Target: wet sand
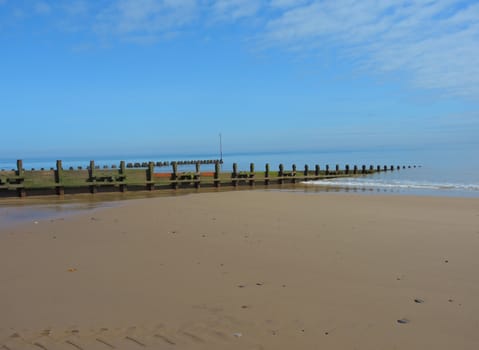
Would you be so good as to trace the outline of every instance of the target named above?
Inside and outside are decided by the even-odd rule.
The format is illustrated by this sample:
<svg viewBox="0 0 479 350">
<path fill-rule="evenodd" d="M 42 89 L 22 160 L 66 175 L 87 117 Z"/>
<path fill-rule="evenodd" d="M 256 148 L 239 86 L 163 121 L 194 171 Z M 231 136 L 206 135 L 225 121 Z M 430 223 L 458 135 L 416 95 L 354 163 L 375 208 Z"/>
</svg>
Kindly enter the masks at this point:
<svg viewBox="0 0 479 350">
<path fill-rule="evenodd" d="M 276 349 L 478 349 L 479 342 L 479 199 L 396 196 L 367 196 L 344 194 L 310 194 L 256 191 L 240 191 L 132 200 L 117 207 L 97 209 L 64 217 L 32 221 L 0 229 L 0 349 Z"/>
</svg>

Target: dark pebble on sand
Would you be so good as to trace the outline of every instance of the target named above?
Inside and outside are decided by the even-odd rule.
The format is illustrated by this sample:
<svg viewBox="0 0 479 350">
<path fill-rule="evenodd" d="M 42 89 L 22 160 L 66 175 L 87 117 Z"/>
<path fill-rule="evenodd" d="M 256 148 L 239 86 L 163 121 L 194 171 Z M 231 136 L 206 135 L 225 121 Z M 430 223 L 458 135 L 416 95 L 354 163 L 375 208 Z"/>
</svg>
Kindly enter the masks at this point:
<svg viewBox="0 0 479 350">
<path fill-rule="evenodd" d="M 424 300 L 422 299 L 417 299 L 419 298 L 415 299 L 414 300 L 415 303 L 420 303 L 418 304 L 424 303 Z"/>
<path fill-rule="evenodd" d="M 404 319 L 399 319 L 398 318 L 397 323 L 402 324 L 408 324 L 410 321 L 408 319 L 402 318 Z"/>
<path fill-rule="evenodd" d="M 249 307 L 246 305 L 242 305 L 241 307 L 242 309 L 246 309 Z"/>
</svg>

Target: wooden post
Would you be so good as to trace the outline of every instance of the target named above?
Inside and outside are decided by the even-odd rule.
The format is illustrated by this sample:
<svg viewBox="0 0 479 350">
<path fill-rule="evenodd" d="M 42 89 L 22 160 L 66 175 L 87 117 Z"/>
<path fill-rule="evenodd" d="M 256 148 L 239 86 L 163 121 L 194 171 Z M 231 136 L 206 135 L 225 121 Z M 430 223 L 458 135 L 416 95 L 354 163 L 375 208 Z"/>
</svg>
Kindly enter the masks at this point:
<svg viewBox="0 0 479 350">
<path fill-rule="evenodd" d="M 330 171 L 329 173 L 329 166 L 327 163 L 326 168 L 325 174 L 328 175 L 329 175 Z"/>
<path fill-rule="evenodd" d="M 305 163 L 304 170 L 304 181 L 307 181 L 309 176 L 309 166 L 306 164 Z"/>
<path fill-rule="evenodd" d="M 177 179 L 178 181 L 178 165 L 176 161 L 175 161 L 171 163 L 172 169 L 171 179 L 172 181 L 172 186 L 175 190 L 178 189 L 179 183 L 178 185 Z"/>
<path fill-rule="evenodd" d="M 16 183 L 20 185 L 17 189 L 17 192 L 18 196 L 22 198 L 26 196 L 26 191 L 24 185 L 24 177 L 23 160 L 17 160 L 17 169 L 16 173 L 18 177 L 18 180 L 17 178 Z"/>
<path fill-rule="evenodd" d="M 201 181 L 200 163 L 201 162 L 196 162 L 195 165 L 195 173 L 194 177 L 195 183 L 195 188 L 199 189 L 201 185 L 200 183 Z"/>
<path fill-rule="evenodd" d="M 215 162 L 215 168 L 214 179 L 214 183 L 215 187 L 219 188 L 220 186 L 220 164 L 219 162 Z"/>
<path fill-rule="evenodd" d="M 264 183 L 267 187 L 269 184 L 269 179 L 270 167 L 269 163 L 266 163 L 265 166 L 265 181 Z"/>
<path fill-rule="evenodd" d="M 233 163 L 232 181 L 233 186 L 236 187 L 238 186 L 238 179 L 237 181 L 238 176 L 237 163 Z"/>
<path fill-rule="evenodd" d="M 336 174 L 339 174 L 340 172 L 340 166 L 337 164 L 336 163 L 335 170 Z"/>
<path fill-rule="evenodd" d="M 354 165 L 353 172 L 353 174 L 357 174 L 358 170 L 358 166 L 356 165 Z"/>
<path fill-rule="evenodd" d="M 392 171 L 394 171 L 394 167 L 392 164 L 390 167 L 391 172 Z"/>
<path fill-rule="evenodd" d="M 94 175 L 95 171 L 95 164 L 94 160 L 92 160 L 90 161 L 89 170 L 89 181 L 93 183 L 90 186 L 90 192 L 93 194 L 97 192 L 97 187 L 95 184 L 96 180 Z"/>
<path fill-rule="evenodd" d="M 296 164 L 292 164 L 292 183 L 296 183 Z"/>
<path fill-rule="evenodd" d="M 362 165 L 362 174 L 366 174 L 366 165 Z"/>
<path fill-rule="evenodd" d="M 147 190 L 151 191 L 154 190 L 155 185 L 154 184 L 153 176 L 154 172 L 154 162 L 150 161 L 148 164 L 147 173 Z"/>
<path fill-rule="evenodd" d="M 284 166 L 283 164 L 279 164 L 278 181 L 279 184 L 283 184 L 284 182 L 283 178 L 284 176 Z"/>
<path fill-rule="evenodd" d="M 255 167 L 254 163 L 250 163 L 250 164 L 249 185 L 253 187 L 255 184 Z"/>
<path fill-rule="evenodd" d="M 398 170 L 400 170 L 400 166 L 398 164 L 397 169 Z"/>
<path fill-rule="evenodd" d="M 23 161 L 23 160 L 19 159 L 21 160 L 17 160 L 17 170 L 16 172 L 17 176 L 22 177 L 24 176 Z"/>
<path fill-rule="evenodd" d="M 386 165 L 384 165 L 384 168 L 383 168 L 386 173 L 388 169 Z"/>
<path fill-rule="evenodd" d="M 380 165 L 377 165 L 377 172 L 381 172 L 381 169 Z"/>
<path fill-rule="evenodd" d="M 345 174 L 348 175 L 349 173 L 349 169 L 350 171 L 349 165 L 345 165 Z"/>
<path fill-rule="evenodd" d="M 55 186 L 56 194 L 62 196 L 64 195 L 64 187 L 62 184 L 63 170 L 62 166 L 62 162 L 61 160 L 57 160 L 56 162 L 55 179 Z"/>
<path fill-rule="evenodd" d="M 317 163 L 315 166 L 315 176 L 317 179 L 320 175 L 320 167 Z"/>
<path fill-rule="evenodd" d="M 370 173 L 374 173 L 374 166 L 372 165 L 370 165 L 369 170 Z"/>
<path fill-rule="evenodd" d="M 119 173 L 121 177 L 121 182 L 123 182 L 119 187 L 120 192 L 124 192 L 127 191 L 127 185 L 124 183 L 126 178 L 126 172 L 125 161 L 121 160 L 123 161 L 120 161 L 120 166 Z"/>
</svg>

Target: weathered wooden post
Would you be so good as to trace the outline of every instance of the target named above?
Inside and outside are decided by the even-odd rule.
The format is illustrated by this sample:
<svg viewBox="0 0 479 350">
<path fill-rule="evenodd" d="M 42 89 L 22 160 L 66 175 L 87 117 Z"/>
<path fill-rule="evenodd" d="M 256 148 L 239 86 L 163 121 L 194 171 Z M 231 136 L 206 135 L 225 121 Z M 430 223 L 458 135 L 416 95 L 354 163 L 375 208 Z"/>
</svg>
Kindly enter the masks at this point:
<svg viewBox="0 0 479 350">
<path fill-rule="evenodd" d="M 97 192 L 96 180 L 95 175 L 95 164 L 94 160 L 92 160 L 90 161 L 89 170 L 89 180 L 91 183 L 90 188 L 90 192 L 93 194 Z"/>
<path fill-rule="evenodd" d="M 366 174 L 366 165 L 362 165 L 362 174 Z"/>
<path fill-rule="evenodd" d="M 354 165 L 353 172 L 353 174 L 357 174 L 358 170 L 358 166 L 356 165 Z"/>
<path fill-rule="evenodd" d="M 214 181 L 214 186 L 218 188 L 220 187 L 220 164 L 219 162 L 215 162 L 215 166 Z"/>
<path fill-rule="evenodd" d="M 284 174 L 284 166 L 283 164 L 279 164 L 278 181 L 279 184 L 283 184 L 284 182 L 284 178 L 283 180 Z"/>
<path fill-rule="evenodd" d="M 151 191 L 154 190 L 155 185 L 154 182 L 154 162 L 150 161 L 148 164 L 147 173 L 147 190 Z"/>
<path fill-rule="evenodd" d="M 326 166 L 325 174 L 328 175 L 330 174 L 329 167 L 328 163 Z"/>
<path fill-rule="evenodd" d="M 292 183 L 296 183 L 296 173 L 297 167 L 296 169 L 296 164 L 292 164 Z"/>
<path fill-rule="evenodd" d="M 394 171 L 394 167 L 392 164 L 390 167 L 391 172 L 392 171 Z"/>
<path fill-rule="evenodd" d="M 61 160 L 57 160 L 56 162 L 55 179 L 55 186 L 56 194 L 61 196 L 64 195 L 64 187 L 62 184 L 63 170 L 62 166 L 62 162 Z"/>
<path fill-rule="evenodd" d="M 255 167 L 254 163 L 250 163 L 250 165 L 249 184 L 252 188 L 255 184 Z"/>
<path fill-rule="evenodd" d="M 388 170 L 387 166 L 385 164 L 383 168 L 386 173 Z"/>
<path fill-rule="evenodd" d="M 337 163 L 335 167 L 335 172 L 337 175 L 340 174 L 340 167 Z"/>
<path fill-rule="evenodd" d="M 201 185 L 200 182 L 201 182 L 201 178 L 200 165 L 201 163 L 197 161 L 195 164 L 195 173 L 194 177 L 195 183 L 195 188 L 199 189 Z"/>
<path fill-rule="evenodd" d="M 348 164 L 346 165 L 345 166 L 345 174 L 348 175 L 350 170 L 350 168 Z"/>
<path fill-rule="evenodd" d="M 173 161 L 171 164 L 172 168 L 171 181 L 172 188 L 176 190 L 179 186 L 178 181 L 178 165 L 176 161 Z"/>
<path fill-rule="evenodd" d="M 270 166 L 269 163 L 266 163 L 265 166 L 265 178 L 264 183 L 267 187 L 269 184 L 270 179 L 269 181 Z"/>
<path fill-rule="evenodd" d="M 377 165 L 377 172 L 381 172 L 381 169 L 380 165 Z"/>
<path fill-rule="evenodd" d="M 24 185 L 24 177 L 23 160 L 17 160 L 17 168 L 16 175 L 17 173 L 17 178 L 15 182 L 18 184 L 17 191 L 18 196 L 22 198 L 26 196 L 26 191 Z"/>
<path fill-rule="evenodd" d="M 398 170 L 400 170 L 400 166 L 398 164 L 397 169 Z"/>
<path fill-rule="evenodd" d="M 374 173 L 374 167 L 375 166 L 371 165 L 369 167 L 369 173 Z"/>
<path fill-rule="evenodd" d="M 238 172 L 237 163 L 233 163 L 233 169 L 231 177 L 232 177 L 232 183 L 234 187 L 237 187 L 238 185 Z"/>
<path fill-rule="evenodd" d="M 17 168 L 16 175 L 20 177 L 23 177 L 24 175 L 23 160 L 19 159 L 18 161 L 17 159 Z"/>
<path fill-rule="evenodd" d="M 122 182 L 119 187 L 121 193 L 127 191 L 127 186 L 125 182 L 126 178 L 126 172 L 125 161 L 121 160 L 123 161 L 120 161 L 120 167 L 119 171 L 120 177 L 120 181 Z"/>
<path fill-rule="evenodd" d="M 304 167 L 304 181 L 307 181 L 309 177 L 309 167 L 306 163 Z"/>
<path fill-rule="evenodd" d="M 315 176 L 317 179 L 320 175 L 320 167 L 317 163 L 315 166 Z"/>
</svg>

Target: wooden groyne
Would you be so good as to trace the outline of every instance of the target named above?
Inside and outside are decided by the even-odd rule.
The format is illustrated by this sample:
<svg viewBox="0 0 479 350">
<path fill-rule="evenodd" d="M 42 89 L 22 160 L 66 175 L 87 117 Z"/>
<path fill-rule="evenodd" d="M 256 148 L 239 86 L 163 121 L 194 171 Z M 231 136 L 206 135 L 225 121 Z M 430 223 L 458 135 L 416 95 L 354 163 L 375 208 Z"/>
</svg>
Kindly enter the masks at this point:
<svg viewBox="0 0 479 350">
<path fill-rule="evenodd" d="M 239 170 L 237 164 L 233 164 L 233 170 L 228 172 L 221 170 L 221 161 L 201 161 L 129 163 L 122 161 L 117 165 L 100 167 L 92 160 L 86 168 L 81 167 L 64 169 L 62 160 L 56 160 L 56 168 L 24 170 L 22 159 L 17 161 L 17 168 L 10 170 L 0 170 L 0 196 L 15 196 L 24 197 L 28 194 L 38 195 L 45 194 L 52 194 L 63 195 L 67 193 L 77 193 L 88 192 L 93 193 L 109 191 L 146 190 L 150 191 L 165 189 L 171 189 L 232 186 L 230 187 L 263 185 L 263 186 L 291 184 L 307 181 L 341 177 L 348 177 L 372 174 L 379 172 L 396 171 L 407 168 L 416 168 L 416 164 L 412 166 L 387 165 L 351 166 L 346 164 L 342 170 L 338 164 L 333 167 L 325 164 L 324 168 L 317 164 L 312 169 L 307 165 L 300 169 L 294 164 L 287 170 L 282 163 L 274 171 L 267 163 L 262 170 L 257 170 L 253 162 L 247 170 Z M 195 165 L 194 171 L 179 171 L 179 165 Z M 209 164 L 214 165 L 214 171 L 201 171 L 202 164 Z M 160 168 L 168 166 L 170 171 L 165 171 Z"/>
</svg>

